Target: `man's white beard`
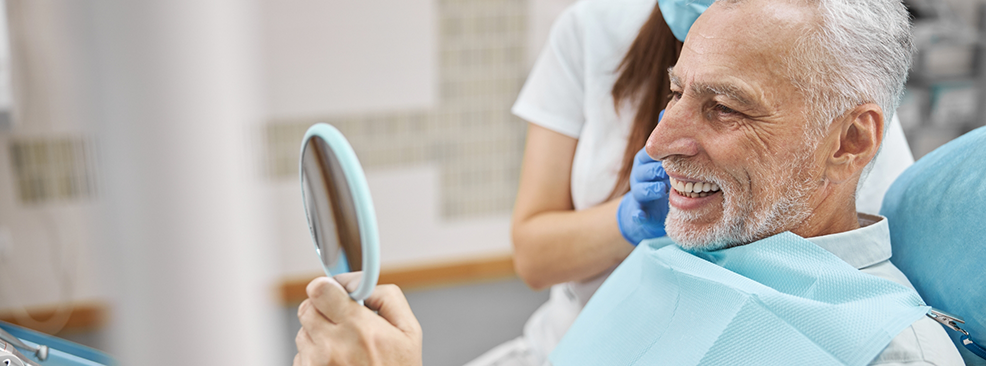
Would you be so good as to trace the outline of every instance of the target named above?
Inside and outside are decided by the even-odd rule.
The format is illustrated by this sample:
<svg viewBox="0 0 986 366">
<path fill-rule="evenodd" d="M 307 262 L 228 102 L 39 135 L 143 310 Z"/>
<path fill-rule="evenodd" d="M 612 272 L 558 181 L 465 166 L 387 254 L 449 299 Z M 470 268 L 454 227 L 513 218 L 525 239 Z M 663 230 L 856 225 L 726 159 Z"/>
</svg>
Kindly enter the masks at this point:
<svg viewBox="0 0 986 366">
<path fill-rule="evenodd" d="M 698 213 L 682 211 L 671 205 L 666 222 L 666 231 L 669 237 L 684 249 L 708 251 L 746 244 L 795 227 L 809 217 L 811 212 L 808 202 L 809 197 L 815 186 L 804 169 L 811 163 L 811 154 L 802 153 L 781 171 L 790 173 L 782 177 L 767 177 L 760 173 L 750 177 L 751 181 L 771 184 L 770 194 L 762 197 L 753 197 L 753 192 L 741 192 L 741 185 L 734 180 L 725 178 L 723 174 L 694 164 L 686 159 L 671 157 L 663 161 L 665 169 L 690 178 L 716 183 L 720 187 L 723 197 L 723 213 L 718 221 L 708 228 L 696 229 L 691 228 L 688 222 L 701 219 Z"/>
</svg>

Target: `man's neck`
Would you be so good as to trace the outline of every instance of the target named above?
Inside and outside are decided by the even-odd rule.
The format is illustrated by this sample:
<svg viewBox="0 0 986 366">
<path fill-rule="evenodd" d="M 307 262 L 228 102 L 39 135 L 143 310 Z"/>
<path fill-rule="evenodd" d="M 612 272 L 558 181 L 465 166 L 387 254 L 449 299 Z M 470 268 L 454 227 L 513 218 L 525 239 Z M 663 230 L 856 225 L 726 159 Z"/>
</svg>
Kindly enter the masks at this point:
<svg viewBox="0 0 986 366">
<path fill-rule="evenodd" d="M 819 200 L 808 219 L 791 231 L 796 234 L 805 238 L 833 234 L 853 230 L 860 227 L 855 204 L 854 195 L 854 191 L 850 197 L 845 194 L 832 194 Z"/>
</svg>

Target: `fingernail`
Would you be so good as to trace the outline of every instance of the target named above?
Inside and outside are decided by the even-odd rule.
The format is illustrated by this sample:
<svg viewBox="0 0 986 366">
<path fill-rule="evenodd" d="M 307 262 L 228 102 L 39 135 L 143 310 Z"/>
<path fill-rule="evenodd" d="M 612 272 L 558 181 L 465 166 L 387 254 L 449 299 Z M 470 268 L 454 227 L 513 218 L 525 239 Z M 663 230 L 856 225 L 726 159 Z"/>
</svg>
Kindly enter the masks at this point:
<svg viewBox="0 0 986 366">
<path fill-rule="evenodd" d="M 321 291 L 318 284 L 320 280 L 317 278 L 309 282 L 309 283 L 306 287 L 306 293 L 310 299 L 311 298 L 317 297 L 320 295 Z"/>
<path fill-rule="evenodd" d="M 356 291 L 360 285 L 361 279 L 349 282 L 346 287 L 347 292 L 351 293 Z"/>
<path fill-rule="evenodd" d="M 300 317 L 305 311 L 306 310 L 308 305 L 308 301 L 303 301 L 299 306 L 297 315 Z"/>
</svg>

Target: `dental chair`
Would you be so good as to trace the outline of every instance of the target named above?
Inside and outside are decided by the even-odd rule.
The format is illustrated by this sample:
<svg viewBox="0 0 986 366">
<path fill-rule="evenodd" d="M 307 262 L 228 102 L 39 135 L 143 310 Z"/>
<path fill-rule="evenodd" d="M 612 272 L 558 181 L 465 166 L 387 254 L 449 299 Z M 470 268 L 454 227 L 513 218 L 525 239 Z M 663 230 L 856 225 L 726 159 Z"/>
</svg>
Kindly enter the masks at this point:
<svg viewBox="0 0 986 366">
<path fill-rule="evenodd" d="M 968 133 L 929 153 L 904 172 L 891 186 L 884 199 L 881 214 L 889 219 L 892 247 L 892 261 L 910 280 L 926 303 L 939 312 L 931 312 L 932 317 L 944 325 L 967 365 L 986 365 L 986 261 L 986 126 Z"/>
<path fill-rule="evenodd" d="M 56 337 L 4 322 L 0 321 L 0 366 L 116 366 L 117 362 L 105 353 Z"/>
</svg>

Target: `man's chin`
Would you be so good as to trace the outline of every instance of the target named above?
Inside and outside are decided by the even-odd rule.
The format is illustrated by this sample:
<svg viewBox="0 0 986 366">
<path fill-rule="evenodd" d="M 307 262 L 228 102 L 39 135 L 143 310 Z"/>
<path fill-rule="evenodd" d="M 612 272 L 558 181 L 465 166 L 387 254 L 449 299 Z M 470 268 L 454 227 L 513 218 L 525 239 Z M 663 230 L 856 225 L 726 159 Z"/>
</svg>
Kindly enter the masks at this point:
<svg viewBox="0 0 986 366">
<path fill-rule="evenodd" d="M 681 248 L 688 251 L 714 251 L 737 245 L 735 243 L 723 242 L 680 239 L 669 234 L 669 237 Z"/>
<path fill-rule="evenodd" d="M 731 220 L 724 218 L 715 223 L 702 225 L 696 224 L 696 220 L 689 220 L 671 215 L 667 218 L 665 227 L 667 235 L 681 248 L 691 251 L 713 251 L 748 244 L 753 242 L 790 229 L 809 217 L 808 210 L 787 213 L 785 220 L 778 217 L 772 217 L 768 220 L 751 222 L 740 220 Z"/>
<path fill-rule="evenodd" d="M 713 251 L 737 245 L 740 241 L 728 234 L 728 230 L 719 223 L 710 227 L 697 227 L 694 225 L 669 218 L 666 224 L 666 230 L 668 237 L 672 239 L 678 246 L 686 250 L 693 251 Z"/>
</svg>

